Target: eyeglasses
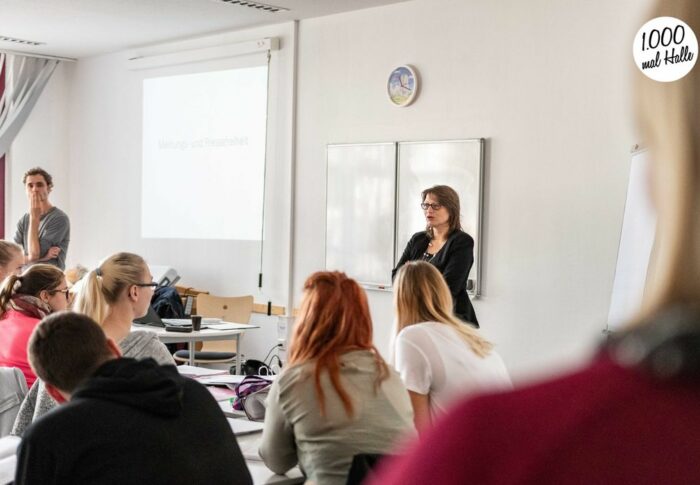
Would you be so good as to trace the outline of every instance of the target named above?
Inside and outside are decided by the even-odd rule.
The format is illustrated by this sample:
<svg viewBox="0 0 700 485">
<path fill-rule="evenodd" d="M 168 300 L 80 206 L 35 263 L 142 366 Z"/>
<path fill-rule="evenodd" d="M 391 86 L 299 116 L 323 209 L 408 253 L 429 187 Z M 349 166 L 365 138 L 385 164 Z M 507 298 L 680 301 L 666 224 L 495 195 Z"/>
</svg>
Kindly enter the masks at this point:
<svg viewBox="0 0 700 485">
<path fill-rule="evenodd" d="M 421 203 L 421 207 L 423 210 L 427 210 L 431 208 L 435 211 L 439 210 L 444 206 L 438 203 Z"/>
<path fill-rule="evenodd" d="M 159 284 L 155 282 L 151 282 L 149 283 L 140 283 L 134 284 L 134 286 L 141 287 L 150 287 L 155 289 L 156 288 L 160 285 Z"/>
<path fill-rule="evenodd" d="M 65 297 L 67 301 L 70 299 L 69 289 L 65 288 L 67 289 L 60 290 L 62 289 L 52 290 L 51 289 L 48 293 L 52 294 L 52 295 L 56 293 L 64 293 Z"/>
</svg>

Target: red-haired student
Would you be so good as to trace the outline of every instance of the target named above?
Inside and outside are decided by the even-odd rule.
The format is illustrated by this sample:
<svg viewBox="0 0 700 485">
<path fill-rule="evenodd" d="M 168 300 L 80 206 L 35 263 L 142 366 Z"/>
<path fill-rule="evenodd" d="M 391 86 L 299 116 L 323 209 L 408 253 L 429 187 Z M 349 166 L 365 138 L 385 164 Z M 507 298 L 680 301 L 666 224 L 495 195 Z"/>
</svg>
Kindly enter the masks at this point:
<svg viewBox="0 0 700 485">
<path fill-rule="evenodd" d="M 304 286 L 305 293 L 290 345 L 289 364 L 275 381 L 269 394 L 260 454 L 267 466 L 276 473 L 283 473 L 298 464 L 311 482 L 326 485 L 345 485 L 353 456 L 361 453 L 384 454 L 391 452 L 404 436 L 414 436 L 413 414 L 408 394 L 397 373 L 389 368 L 372 344 L 372 325 L 365 293 L 355 281 L 338 272 L 318 272 L 309 277 Z"/>
</svg>

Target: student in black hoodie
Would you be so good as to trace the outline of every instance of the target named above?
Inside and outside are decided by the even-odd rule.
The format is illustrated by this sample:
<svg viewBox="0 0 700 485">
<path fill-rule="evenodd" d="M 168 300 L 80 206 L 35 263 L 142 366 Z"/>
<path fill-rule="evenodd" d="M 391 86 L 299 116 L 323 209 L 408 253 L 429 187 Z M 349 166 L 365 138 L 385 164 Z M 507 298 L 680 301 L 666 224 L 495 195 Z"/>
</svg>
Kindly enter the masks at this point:
<svg viewBox="0 0 700 485">
<path fill-rule="evenodd" d="M 252 480 L 236 440 L 223 414 L 209 392 L 197 382 L 180 376 L 174 366 L 159 366 L 153 359 L 137 360 L 122 358 L 119 348 L 90 317 L 65 311 L 44 319 L 34 331 L 29 344 L 29 360 L 36 374 L 45 381 L 48 392 L 59 402 L 64 404 L 34 423 L 25 434 L 19 450 L 15 484 L 169 484 L 201 483 L 222 484 L 251 484 Z"/>
</svg>

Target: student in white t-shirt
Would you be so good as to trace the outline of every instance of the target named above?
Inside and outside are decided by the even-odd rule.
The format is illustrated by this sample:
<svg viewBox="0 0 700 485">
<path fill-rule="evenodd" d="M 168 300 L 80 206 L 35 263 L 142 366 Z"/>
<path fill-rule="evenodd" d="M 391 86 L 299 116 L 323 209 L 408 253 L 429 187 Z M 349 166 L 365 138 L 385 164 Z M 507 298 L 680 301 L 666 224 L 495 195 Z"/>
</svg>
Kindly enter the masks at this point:
<svg viewBox="0 0 700 485">
<path fill-rule="evenodd" d="M 492 350 L 492 344 L 480 336 L 477 330 L 454 317 L 450 291 L 443 277 L 435 267 L 424 261 L 407 262 L 399 271 L 395 283 L 394 303 L 398 326 L 398 334 L 394 342 L 395 365 L 409 393 L 414 410 L 416 428 L 421 429 L 430 424 L 435 416 L 443 413 L 453 401 L 471 393 L 513 388 L 506 368 L 500 356 Z"/>
</svg>

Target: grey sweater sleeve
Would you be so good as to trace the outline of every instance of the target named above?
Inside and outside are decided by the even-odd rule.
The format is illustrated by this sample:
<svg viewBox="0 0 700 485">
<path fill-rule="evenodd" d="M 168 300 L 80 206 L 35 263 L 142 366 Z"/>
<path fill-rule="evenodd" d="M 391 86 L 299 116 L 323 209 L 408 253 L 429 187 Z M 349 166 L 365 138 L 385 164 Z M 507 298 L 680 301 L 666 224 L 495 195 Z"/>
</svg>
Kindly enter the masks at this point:
<svg viewBox="0 0 700 485">
<path fill-rule="evenodd" d="M 173 357 L 170 353 L 165 345 L 156 338 L 147 344 L 144 348 L 146 352 L 143 358 L 150 357 L 154 359 L 159 365 L 176 365 Z"/>
<path fill-rule="evenodd" d="M 160 365 L 175 365 L 174 359 L 167 348 L 158 338 L 155 333 L 146 331 L 133 331 L 119 344 L 123 352 L 123 356 L 136 359 L 152 358 Z"/>
<path fill-rule="evenodd" d="M 44 383 L 41 379 L 37 379 L 22 403 L 11 432 L 12 435 L 21 437 L 32 422 L 47 413 L 57 405 L 56 401 L 47 393 Z"/>
<path fill-rule="evenodd" d="M 268 468 L 278 474 L 284 474 L 298 463 L 294 434 L 291 426 L 284 415 L 280 401 L 279 378 L 273 382 L 268 395 L 264 426 L 259 454 Z"/>
</svg>

